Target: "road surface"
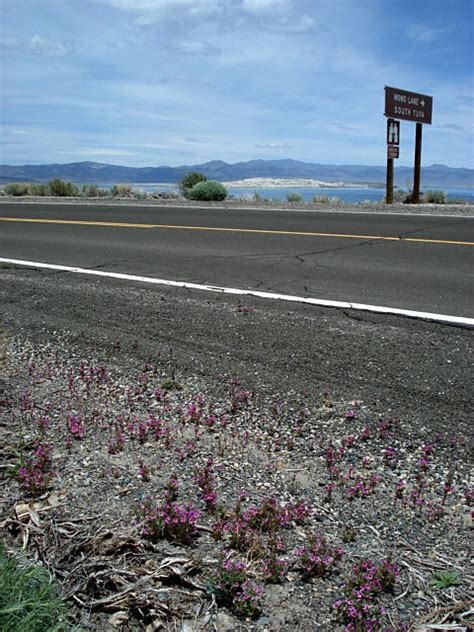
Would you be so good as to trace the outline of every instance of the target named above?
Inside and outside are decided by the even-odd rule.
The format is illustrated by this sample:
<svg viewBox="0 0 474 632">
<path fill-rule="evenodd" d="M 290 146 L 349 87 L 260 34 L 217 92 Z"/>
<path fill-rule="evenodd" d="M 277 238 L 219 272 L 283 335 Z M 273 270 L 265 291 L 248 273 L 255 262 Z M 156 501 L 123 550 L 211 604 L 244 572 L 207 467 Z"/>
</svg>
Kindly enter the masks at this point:
<svg viewBox="0 0 474 632">
<path fill-rule="evenodd" d="M 110 206 L 99 203 L 95 204 L 19 204 L 4 202 L 0 203 L 0 257 L 88 268 L 181 281 L 304 296 L 328 300 L 353 302 L 473 318 L 474 218 L 339 212 L 245 210 L 210 208 L 156 207 L 128 205 Z"/>
</svg>

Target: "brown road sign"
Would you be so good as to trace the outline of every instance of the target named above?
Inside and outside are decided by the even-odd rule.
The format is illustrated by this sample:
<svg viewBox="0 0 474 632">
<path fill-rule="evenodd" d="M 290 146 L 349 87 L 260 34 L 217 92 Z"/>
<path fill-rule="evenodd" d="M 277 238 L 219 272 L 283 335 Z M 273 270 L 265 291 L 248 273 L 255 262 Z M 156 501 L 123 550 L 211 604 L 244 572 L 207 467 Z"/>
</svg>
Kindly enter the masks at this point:
<svg viewBox="0 0 474 632">
<path fill-rule="evenodd" d="M 399 147 L 394 145 L 388 145 L 387 148 L 387 158 L 393 158 L 398 159 L 399 157 Z"/>
<path fill-rule="evenodd" d="M 400 145 L 400 122 L 396 120 L 392 119 L 387 119 L 387 145 Z"/>
<path fill-rule="evenodd" d="M 431 124 L 432 120 L 432 104 L 433 100 L 431 96 L 424 95 L 386 86 L 385 89 L 385 116 L 411 121 L 419 123 Z"/>
</svg>

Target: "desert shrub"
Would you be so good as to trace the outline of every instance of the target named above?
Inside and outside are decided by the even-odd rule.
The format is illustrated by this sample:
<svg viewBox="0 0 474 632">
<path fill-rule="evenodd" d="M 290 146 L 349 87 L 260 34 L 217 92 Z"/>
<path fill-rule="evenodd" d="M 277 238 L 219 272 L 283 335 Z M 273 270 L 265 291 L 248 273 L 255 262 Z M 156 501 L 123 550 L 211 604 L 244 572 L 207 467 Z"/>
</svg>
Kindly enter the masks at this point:
<svg viewBox="0 0 474 632">
<path fill-rule="evenodd" d="M 195 171 L 185 174 L 178 184 L 179 189 L 181 193 L 184 197 L 188 198 L 190 193 L 194 186 L 200 182 L 203 182 L 208 180 L 205 175 Z"/>
<path fill-rule="evenodd" d="M 264 203 L 262 204 L 272 203 L 273 201 L 271 198 L 262 196 L 259 192 L 255 191 L 254 191 L 251 197 L 251 201 L 258 203 Z"/>
<path fill-rule="evenodd" d="M 132 189 L 131 185 L 127 184 L 120 183 L 112 186 L 111 191 L 112 196 L 117 197 L 131 197 L 132 195 Z"/>
<path fill-rule="evenodd" d="M 301 194 L 294 192 L 287 194 L 287 201 L 290 202 L 302 202 L 303 200 L 303 198 Z"/>
<path fill-rule="evenodd" d="M 469 203 L 467 199 L 468 198 L 456 197 L 450 197 L 446 199 L 448 200 L 450 204 L 464 204 L 464 205 Z"/>
<path fill-rule="evenodd" d="M 46 183 L 31 183 L 28 187 L 30 195 L 39 196 L 47 196 L 51 195 L 50 186 Z"/>
<path fill-rule="evenodd" d="M 227 198 L 227 190 L 221 182 L 205 180 L 197 183 L 189 192 L 187 197 L 192 200 L 209 201 L 221 201 Z"/>
<path fill-rule="evenodd" d="M 411 199 L 411 193 L 407 190 L 398 189 L 394 189 L 393 194 L 393 202 L 396 203 L 409 203 Z M 386 196 L 384 196 L 381 201 L 384 203 L 386 202 Z"/>
<path fill-rule="evenodd" d="M 147 193 L 142 190 L 143 189 L 137 189 L 139 190 L 134 190 L 132 193 L 134 199 L 138 200 L 142 200 L 147 199 Z"/>
<path fill-rule="evenodd" d="M 101 189 L 95 184 L 86 184 L 81 187 L 80 195 L 83 197 L 90 198 L 101 197 L 105 197 L 109 195 L 109 191 L 105 189 Z"/>
<path fill-rule="evenodd" d="M 165 191 L 161 192 L 155 192 L 151 194 L 152 199 L 157 199 L 172 200 L 177 199 L 179 196 L 176 192 L 172 191 Z"/>
<path fill-rule="evenodd" d="M 424 196 L 424 201 L 427 203 L 442 204 L 446 204 L 446 192 L 439 190 L 428 190 Z"/>
<path fill-rule="evenodd" d="M 413 191 L 409 191 L 405 196 L 405 199 L 401 199 L 404 204 L 413 204 Z M 420 202 L 425 202 L 429 201 L 426 198 L 424 193 L 420 193 Z M 395 202 L 395 198 L 394 196 L 394 200 Z M 442 193 L 442 191 L 439 192 Z"/>
<path fill-rule="evenodd" d="M 17 196 L 21 196 L 28 195 L 28 184 L 26 183 L 13 182 L 6 185 L 4 189 L 6 195 Z"/>
<path fill-rule="evenodd" d="M 48 183 L 51 195 L 61 197 L 70 197 L 79 195 L 79 190 L 77 186 L 71 182 L 67 182 L 57 178 L 54 179 L 50 179 Z"/>
</svg>

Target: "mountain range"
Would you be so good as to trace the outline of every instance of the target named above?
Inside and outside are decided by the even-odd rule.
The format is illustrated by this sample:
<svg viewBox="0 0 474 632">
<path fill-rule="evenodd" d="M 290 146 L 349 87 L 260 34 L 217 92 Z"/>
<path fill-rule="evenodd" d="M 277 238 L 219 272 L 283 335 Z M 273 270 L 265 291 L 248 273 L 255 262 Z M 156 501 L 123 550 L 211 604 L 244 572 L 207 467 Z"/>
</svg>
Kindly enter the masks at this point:
<svg viewBox="0 0 474 632">
<path fill-rule="evenodd" d="M 19 166 L 7 165 L 0 165 L 0 183 L 25 181 L 30 182 L 45 182 L 52 178 L 59 178 L 80 184 L 91 183 L 105 184 L 124 183 L 176 183 L 189 171 L 199 171 L 211 179 L 222 181 L 241 180 L 247 178 L 309 178 L 327 182 L 339 182 L 359 184 L 385 184 L 386 166 L 333 165 L 329 164 L 308 163 L 290 159 L 272 160 L 259 159 L 231 164 L 217 160 L 195 165 L 185 165 L 174 167 L 165 166 L 136 168 L 93 162 L 79 162 L 64 164 L 24 165 Z M 438 163 L 422 168 L 422 186 L 427 187 L 458 186 L 474 186 L 474 170 L 466 168 L 452 168 Z M 395 167 L 394 180 L 396 185 L 409 188 L 413 178 L 413 171 L 411 167 Z"/>
</svg>

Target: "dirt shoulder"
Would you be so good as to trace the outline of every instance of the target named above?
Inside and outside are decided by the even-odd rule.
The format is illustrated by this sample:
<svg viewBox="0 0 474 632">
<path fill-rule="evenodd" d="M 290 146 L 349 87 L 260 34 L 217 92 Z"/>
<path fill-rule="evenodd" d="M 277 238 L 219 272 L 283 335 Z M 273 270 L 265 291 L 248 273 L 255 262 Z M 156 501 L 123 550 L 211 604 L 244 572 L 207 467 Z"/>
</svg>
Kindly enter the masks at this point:
<svg viewBox="0 0 474 632">
<path fill-rule="evenodd" d="M 470 377 L 473 331 L 389 317 L 368 316 L 250 299 L 244 304 L 229 296 L 215 296 L 13 268 L 0 270 L 0 354 L 9 359 L 1 364 L 0 431 L 2 435 L 2 537 L 11 551 L 23 548 L 58 576 L 77 622 L 88 629 L 245 630 L 342 630 L 357 619 L 374 622 L 372 629 L 417 629 L 424 622 L 454 621 L 468 627 L 469 551 L 472 493 L 469 446 L 472 403 Z M 169 525 L 178 513 L 185 531 Z M 22 453 L 24 472 L 16 468 Z"/>
<path fill-rule="evenodd" d="M 82 204 L 114 206 L 122 206 L 126 205 L 135 206 L 167 207 L 212 208 L 222 208 L 240 210 L 267 210 L 271 211 L 288 210 L 316 212 L 320 211 L 327 212 L 393 213 L 402 214 L 437 215 L 458 215 L 470 217 L 474 216 L 474 203 L 460 204 L 420 204 L 416 205 L 397 203 L 390 205 L 380 203 L 366 202 L 354 203 L 330 202 L 326 204 L 275 202 L 256 202 L 252 200 L 234 199 L 229 199 L 222 202 L 195 202 L 181 198 L 174 198 L 170 199 L 162 198 L 145 199 L 141 200 L 132 198 L 87 198 L 35 197 L 31 196 L 15 197 L 1 196 L 0 201 L 0 209 L 2 204 L 16 205 L 27 204 Z"/>
</svg>

